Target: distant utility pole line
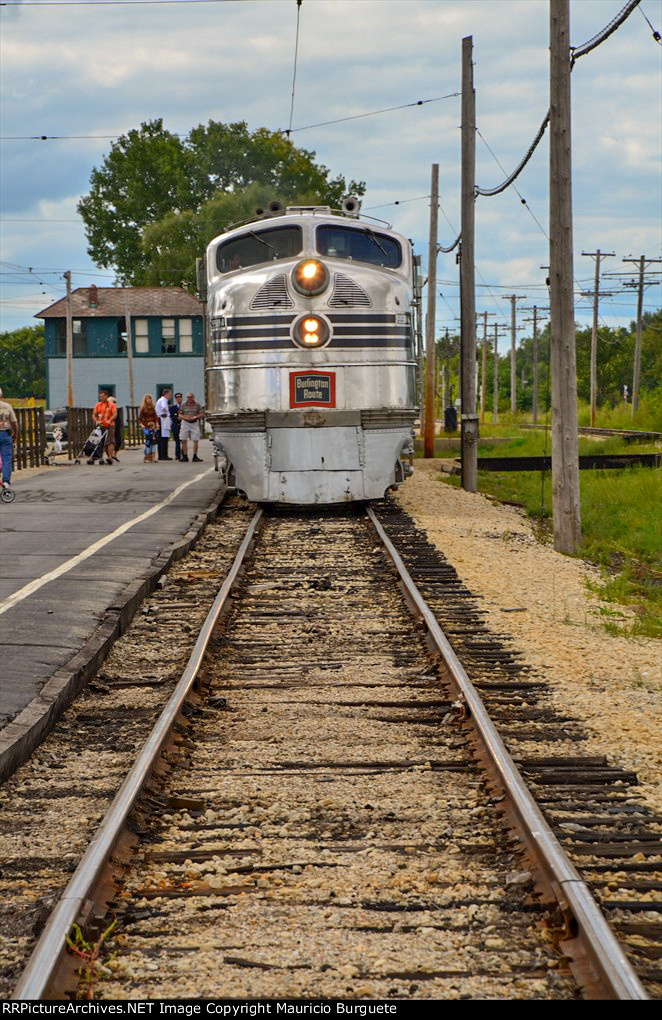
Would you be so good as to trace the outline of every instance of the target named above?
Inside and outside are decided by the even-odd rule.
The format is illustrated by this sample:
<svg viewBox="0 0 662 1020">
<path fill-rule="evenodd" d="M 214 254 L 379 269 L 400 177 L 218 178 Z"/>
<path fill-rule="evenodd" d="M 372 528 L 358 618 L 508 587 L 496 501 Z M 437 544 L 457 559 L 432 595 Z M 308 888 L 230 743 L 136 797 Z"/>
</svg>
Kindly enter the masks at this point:
<svg viewBox="0 0 662 1020">
<path fill-rule="evenodd" d="M 516 321 L 516 301 L 525 299 L 523 295 L 505 295 L 506 299 L 511 302 L 511 410 L 514 414 L 516 410 L 516 334 L 517 330 Z"/>
<path fill-rule="evenodd" d="M 571 95 L 570 82 L 571 60 L 569 25 L 569 0 L 550 0 L 550 158 L 549 169 L 550 205 L 549 209 L 550 263 L 550 366 L 552 389 L 552 497 L 554 549 L 567 553 L 576 553 L 581 540 L 581 526 L 579 490 L 578 428 L 576 366 L 576 345 L 574 311 L 572 181 L 571 154 Z"/>
<path fill-rule="evenodd" d="M 439 165 L 434 163 L 431 172 L 431 197 L 429 231 L 426 332 L 426 375 L 424 433 L 424 458 L 434 458 L 435 410 L 434 387 L 435 377 L 435 329 L 436 307 L 436 269 L 437 257 Z"/>
<path fill-rule="evenodd" d="M 645 287 L 645 272 L 648 265 L 660 263 L 662 259 L 646 258 L 643 254 L 639 259 L 629 258 L 623 259 L 623 261 L 638 264 L 639 268 L 639 278 L 637 283 L 625 284 L 625 286 L 636 286 L 638 291 L 636 338 L 633 377 L 632 400 L 631 413 L 633 418 L 638 411 L 639 397 L 641 350 L 642 317 L 643 309 L 643 295 Z"/>
<path fill-rule="evenodd" d="M 533 425 L 537 424 L 539 396 L 538 344 L 538 334 L 537 330 L 539 313 L 543 315 L 550 309 L 535 305 L 528 309 L 524 309 L 532 311 L 532 318 L 524 321 L 533 322 L 533 337 L 532 350 L 533 372 L 532 419 Z"/>
<path fill-rule="evenodd" d="M 593 320 L 591 346 L 590 371 L 590 421 L 591 427 L 595 427 L 597 394 L 597 354 L 598 332 L 598 305 L 600 294 L 599 290 L 600 278 L 600 265 L 602 258 L 613 257 L 615 253 L 601 252 L 598 248 L 597 252 L 582 252 L 583 256 L 595 258 L 595 275 L 593 297 Z M 606 294 L 602 296 L 610 296 Z"/>
</svg>

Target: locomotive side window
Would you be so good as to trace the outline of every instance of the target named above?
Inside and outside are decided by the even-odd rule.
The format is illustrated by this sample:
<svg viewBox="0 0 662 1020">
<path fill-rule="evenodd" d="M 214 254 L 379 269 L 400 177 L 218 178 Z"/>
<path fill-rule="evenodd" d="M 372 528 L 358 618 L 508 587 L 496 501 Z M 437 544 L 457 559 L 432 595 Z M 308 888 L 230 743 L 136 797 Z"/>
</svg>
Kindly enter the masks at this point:
<svg viewBox="0 0 662 1020">
<path fill-rule="evenodd" d="M 330 225 L 325 225 L 317 227 L 317 252 L 323 255 L 347 259 L 395 269 L 402 265 L 402 253 L 400 243 L 387 235 L 375 232 L 368 228 L 361 229 Z"/>
<path fill-rule="evenodd" d="M 233 238 L 218 246 L 216 253 L 216 262 L 218 270 L 222 273 L 226 273 L 249 266 L 281 259 L 296 257 L 302 251 L 302 232 L 299 226 L 288 226 L 269 230 L 251 231 Z"/>
</svg>

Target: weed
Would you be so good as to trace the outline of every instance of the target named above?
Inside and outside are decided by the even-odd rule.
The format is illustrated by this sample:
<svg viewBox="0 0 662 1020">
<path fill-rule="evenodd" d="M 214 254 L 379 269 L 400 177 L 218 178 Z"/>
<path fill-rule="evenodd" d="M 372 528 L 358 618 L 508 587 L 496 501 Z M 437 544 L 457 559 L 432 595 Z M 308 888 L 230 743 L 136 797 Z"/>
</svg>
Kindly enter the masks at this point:
<svg viewBox="0 0 662 1020">
<path fill-rule="evenodd" d="M 78 924 L 72 925 L 71 934 L 66 935 L 66 942 L 69 949 L 81 962 L 78 971 L 79 978 L 84 996 L 87 1000 L 93 999 L 96 984 L 103 976 L 100 966 L 99 957 L 104 943 L 118 923 L 116 918 L 94 943 L 88 942 Z"/>
</svg>

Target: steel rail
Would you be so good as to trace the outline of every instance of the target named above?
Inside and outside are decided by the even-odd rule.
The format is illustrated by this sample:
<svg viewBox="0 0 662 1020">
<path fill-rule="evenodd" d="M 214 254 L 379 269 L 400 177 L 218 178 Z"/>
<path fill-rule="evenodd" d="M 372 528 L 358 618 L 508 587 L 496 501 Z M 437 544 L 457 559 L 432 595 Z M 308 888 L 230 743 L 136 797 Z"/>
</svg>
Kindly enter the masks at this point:
<svg viewBox="0 0 662 1020">
<path fill-rule="evenodd" d="M 573 917 L 594 972 L 592 984 L 605 989 L 607 997 L 620 1000 L 647 1000 L 648 996 L 590 891 L 568 858 L 529 791 L 523 778 L 497 731 L 478 693 L 429 607 L 418 590 L 401 558 L 372 509 L 368 506 L 367 514 L 399 574 L 406 595 L 425 624 L 432 640 L 443 658 L 455 688 L 459 691 L 480 742 L 510 801 L 519 830 L 564 911 Z"/>
<path fill-rule="evenodd" d="M 110 807 L 52 914 L 12 994 L 12 1000 L 37 1000 L 48 997 L 51 983 L 60 962 L 66 951 L 66 936 L 91 897 L 91 891 L 101 875 L 121 834 L 127 819 L 170 733 L 171 728 L 184 704 L 201 667 L 213 630 L 226 603 L 256 532 L 263 510 L 257 509 L 231 567 L 206 618 L 180 680 Z"/>
</svg>

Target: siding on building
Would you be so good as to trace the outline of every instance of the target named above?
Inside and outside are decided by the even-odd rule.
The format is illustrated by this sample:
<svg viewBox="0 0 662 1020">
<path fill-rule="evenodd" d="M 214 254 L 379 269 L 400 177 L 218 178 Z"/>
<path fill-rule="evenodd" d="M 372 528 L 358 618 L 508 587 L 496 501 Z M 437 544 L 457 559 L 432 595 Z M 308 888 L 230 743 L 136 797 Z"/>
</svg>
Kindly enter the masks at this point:
<svg viewBox="0 0 662 1020">
<path fill-rule="evenodd" d="M 204 369 L 202 356 L 184 356 L 138 357 L 134 358 L 134 385 L 136 401 L 140 403 L 146 392 L 156 398 L 162 385 L 172 385 L 175 391 L 181 391 L 184 395 L 191 390 L 200 402 L 204 404 Z M 115 386 L 115 395 L 119 405 L 129 405 L 128 367 L 126 358 L 108 358 L 78 357 L 73 359 L 73 386 L 75 406 L 92 406 L 97 402 L 99 387 L 104 386 Z M 50 407 L 65 406 L 67 398 L 66 375 L 66 359 L 62 357 L 48 359 L 48 403 Z"/>
</svg>

